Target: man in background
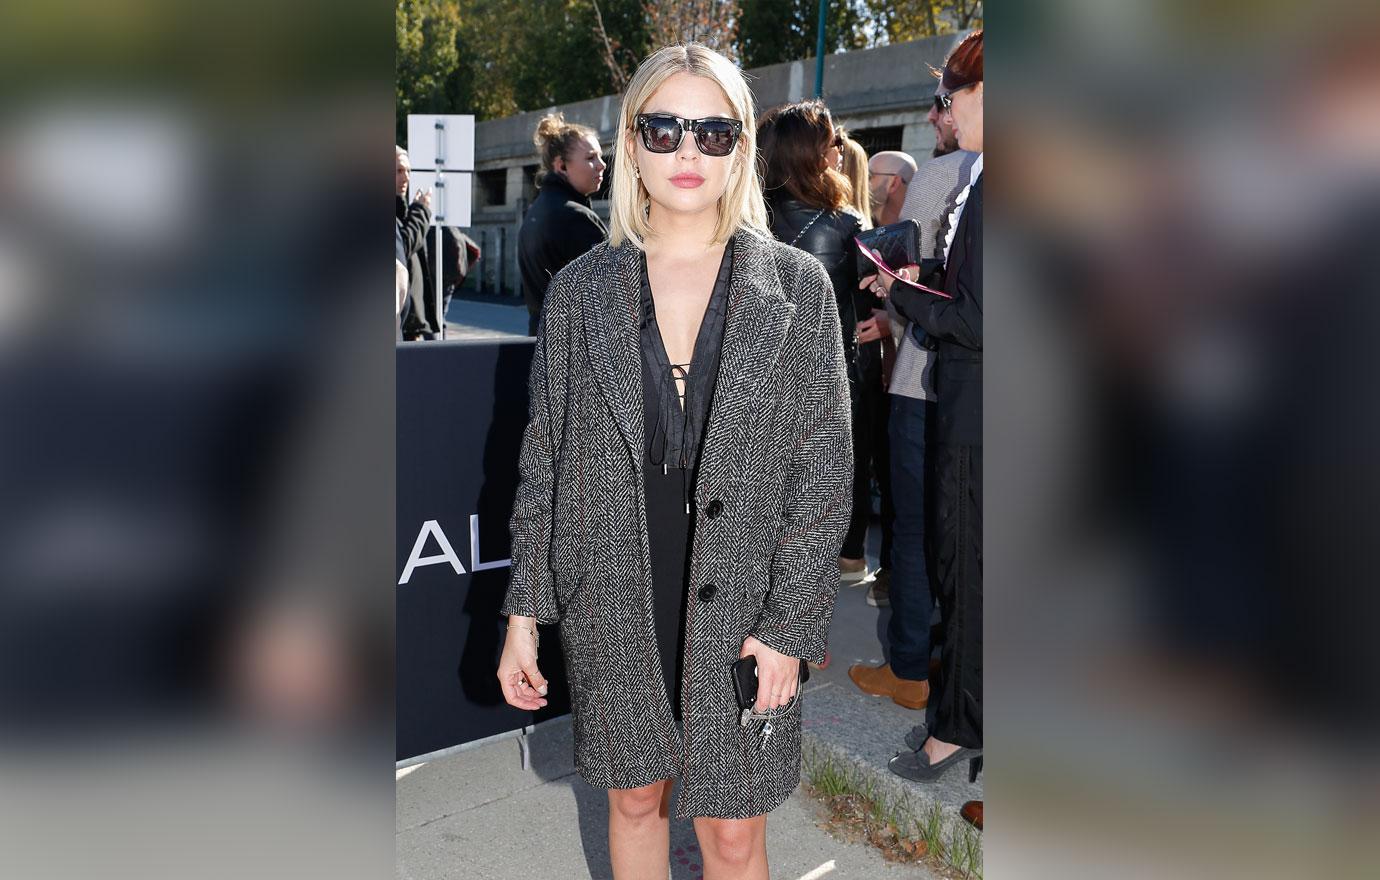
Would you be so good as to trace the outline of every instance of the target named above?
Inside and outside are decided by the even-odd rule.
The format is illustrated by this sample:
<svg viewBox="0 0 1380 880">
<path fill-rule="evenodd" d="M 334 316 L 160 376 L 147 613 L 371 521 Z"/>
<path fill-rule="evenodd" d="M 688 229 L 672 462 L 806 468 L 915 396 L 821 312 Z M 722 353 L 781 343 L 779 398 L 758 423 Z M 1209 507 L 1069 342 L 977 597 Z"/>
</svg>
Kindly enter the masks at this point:
<svg viewBox="0 0 1380 880">
<path fill-rule="evenodd" d="M 410 182 L 410 162 L 407 152 L 400 147 L 395 147 L 396 171 L 396 190 L 395 213 L 400 235 L 409 258 L 405 264 L 410 278 L 407 303 L 402 314 L 402 333 L 405 340 L 440 339 L 444 316 L 454 292 L 463 282 L 480 255 L 479 247 L 455 227 L 440 226 L 443 251 L 441 312 L 437 314 L 436 287 L 435 231 L 431 227 L 431 192 L 427 191 L 415 195 L 409 207 L 407 193 Z"/>
<path fill-rule="evenodd" d="M 410 340 L 421 338 L 429 329 L 426 325 L 427 278 L 424 274 L 427 234 L 431 222 L 430 192 L 417 193 L 410 204 L 407 200 L 410 177 L 410 162 L 407 151 L 395 145 L 395 217 L 396 237 L 401 246 L 402 255 L 396 258 L 407 269 L 408 283 L 407 294 L 399 312 L 403 339 Z"/>
<path fill-rule="evenodd" d="M 906 192 L 917 167 L 915 160 L 907 153 L 896 151 L 881 151 L 872 156 L 868 163 L 869 185 L 874 226 L 883 226 L 895 223 L 899 219 Z"/>
</svg>

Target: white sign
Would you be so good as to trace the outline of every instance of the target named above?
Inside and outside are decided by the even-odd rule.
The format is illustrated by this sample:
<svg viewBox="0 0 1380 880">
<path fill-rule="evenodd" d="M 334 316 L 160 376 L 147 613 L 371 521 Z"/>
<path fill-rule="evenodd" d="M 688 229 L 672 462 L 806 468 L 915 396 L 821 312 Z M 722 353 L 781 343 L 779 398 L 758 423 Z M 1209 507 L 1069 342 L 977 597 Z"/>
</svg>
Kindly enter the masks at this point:
<svg viewBox="0 0 1380 880">
<path fill-rule="evenodd" d="M 472 192 L 472 173 L 448 171 L 441 172 L 414 169 L 410 176 L 412 194 L 432 188 L 432 226 L 467 227 L 471 226 Z"/>
<path fill-rule="evenodd" d="M 460 171 L 474 171 L 474 127 L 475 117 L 471 115 L 428 115 L 408 114 L 408 150 L 412 169 L 440 169 Z"/>
</svg>

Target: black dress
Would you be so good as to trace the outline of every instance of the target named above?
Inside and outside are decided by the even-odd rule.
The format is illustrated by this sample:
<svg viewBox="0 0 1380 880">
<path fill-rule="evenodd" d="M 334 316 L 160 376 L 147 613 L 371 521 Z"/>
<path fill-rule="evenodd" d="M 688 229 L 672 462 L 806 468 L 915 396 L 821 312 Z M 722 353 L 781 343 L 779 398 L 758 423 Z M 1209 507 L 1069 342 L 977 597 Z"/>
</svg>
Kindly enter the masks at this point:
<svg viewBox="0 0 1380 880">
<path fill-rule="evenodd" d="M 731 239 L 726 247 L 716 281 L 696 338 L 691 364 L 670 364 L 660 332 L 644 256 L 641 271 L 641 320 L 640 324 L 646 451 L 643 465 L 653 593 L 654 621 L 662 670 L 673 715 L 678 723 L 681 719 L 680 690 L 686 601 L 694 518 L 690 513 L 692 493 L 719 364 L 726 317 L 733 244 Z M 685 394 L 683 406 L 676 377 L 685 377 Z"/>
</svg>

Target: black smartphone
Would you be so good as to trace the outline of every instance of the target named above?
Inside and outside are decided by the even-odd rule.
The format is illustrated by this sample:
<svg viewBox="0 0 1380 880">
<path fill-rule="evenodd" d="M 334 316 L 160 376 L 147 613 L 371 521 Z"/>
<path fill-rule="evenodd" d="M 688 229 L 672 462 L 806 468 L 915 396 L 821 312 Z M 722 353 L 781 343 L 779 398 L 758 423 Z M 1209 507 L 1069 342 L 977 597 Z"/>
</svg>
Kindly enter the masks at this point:
<svg viewBox="0 0 1380 880">
<path fill-rule="evenodd" d="M 735 695 L 740 710 L 751 707 L 755 702 L 757 691 L 757 662 L 755 656 L 750 655 L 733 663 L 731 669 Z M 806 683 L 809 678 L 809 666 L 805 660 L 800 660 L 800 684 Z"/>
<path fill-rule="evenodd" d="M 920 264 L 919 223 L 911 219 L 861 232 L 857 237 L 859 244 L 871 251 L 891 269 L 896 270 L 904 266 Z M 878 270 L 872 260 L 865 255 L 860 247 L 857 262 L 860 277 L 876 274 Z"/>
</svg>

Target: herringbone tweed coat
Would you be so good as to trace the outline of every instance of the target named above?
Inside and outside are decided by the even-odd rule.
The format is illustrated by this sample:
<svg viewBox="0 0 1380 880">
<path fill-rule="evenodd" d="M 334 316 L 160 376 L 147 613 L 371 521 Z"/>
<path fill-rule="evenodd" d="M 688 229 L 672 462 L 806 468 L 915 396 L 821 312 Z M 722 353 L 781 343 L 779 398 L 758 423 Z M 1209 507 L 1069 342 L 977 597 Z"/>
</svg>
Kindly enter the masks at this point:
<svg viewBox="0 0 1380 880">
<path fill-rule="evenodd" d="M 683 780 L 675 815 L 745 818 L 769 812 L 785 800 L 800 781 L 800 703 L 773 724 L 773 734 L 763 744 L 759 723 L 741 729 L 729 671 L 749 633 L 785 655 L 821 661 L 839 579 L 836 561 L 851 509 L 852 460 L 849 401 L 838 313 L 829 279 L 819 261 L 803 252 L 747 231 L 738 232 L 735 248 L 721 361 L 692 502 L 696 513 L 685 628 L 681 735 L 672 718 L 654 635 L 650 560 L 642 479 L 644 430 L 639 343 L 640 254 L 631 246 L 598 245 L 556 275 L 549 289 L 531 370 L 531 409 L 520 458 L 520 480 L 512 520 L 512 579 L 501 611 L 559 623 L 572 696 L 577 768 L 591 785 L 627 789 L 678 776 Z"/>
</svg>

